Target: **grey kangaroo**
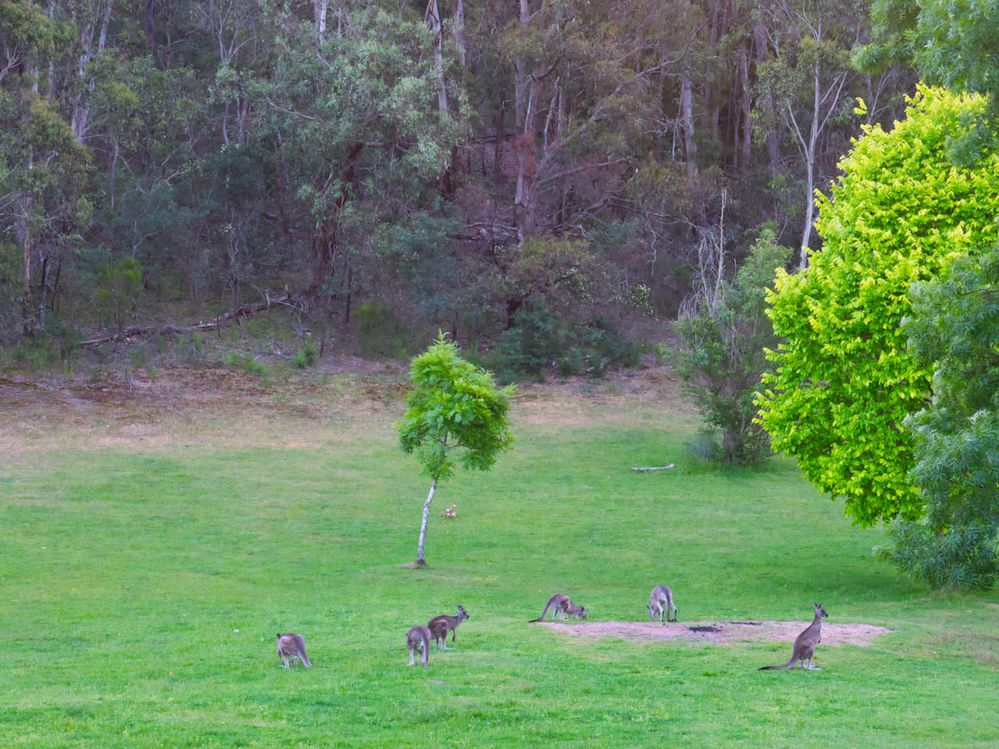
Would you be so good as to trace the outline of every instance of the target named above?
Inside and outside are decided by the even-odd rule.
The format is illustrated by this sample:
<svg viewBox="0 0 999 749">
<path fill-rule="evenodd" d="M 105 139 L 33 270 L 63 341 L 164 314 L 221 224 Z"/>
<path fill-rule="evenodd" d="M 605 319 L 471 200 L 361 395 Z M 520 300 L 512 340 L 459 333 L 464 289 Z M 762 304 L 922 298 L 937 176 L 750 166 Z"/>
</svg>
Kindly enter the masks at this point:
<svg viewBox="0 0 999 749">
<path fill-rule="evenodd" d="M 652 589 L 650 596 L 650 602 L 647 608 L 650 619 L 654 619 L 658 616 L 663 624 L 671 621 L 676 622 L 678 609 L 674 604 L 672 590 L 668 586 L 658 585 Z M 669 618 L 670 610 L 672 610 L 673 618 Z"/>
<path fill-rule="evenodd" d="M 552 622 L 557 618 L 564 619 L 568 616 L 574 616 L 585 620 L 587 617 L 585 607 L 577 605 L 567 596 L 560 594 L 554 594 L 547 602 L 540 617 L 530 620 L 529 623 L 538 622 L 543 620 L 549 610 L 552 609 Z"/>
<path fill-rule="evenodd" d="M 419 653 L 421 657 L 421 661 L 425 668 L 427 667 L 429 655 L 429 647 L 431 636 L 430 632 L 427 627 L 419 626 L 415 626 L 408 629 L 406 638 L 409 655 L 409 666 L 414 665 L 414 654 Z"/>
<path fill-rule="evenodd" d="M 829 615 L 820 603 L 814 603 L 814 618 L 812 622 L 805 630 L 801 632 L 795 640 L 791 657 L 789 661 L 783 665 L 762 667 L 758 670 L 780 670 L 792 668 L 795 663 L 810 670 L 821 670 L 811 665 L 816 645 L 821 642 L 821 620 Z"/>
<path fill-rule="evenodd" d="M 455 639 L 455 631 L 459 624 L 464 620 L 471 617 L 462 606 L 458 604 L 457 608 L 458 614 L 455 616 L 441 615 L 433 618 L 428 622 L 427 627 L 430 631 L 432 638 L 439 648 L 443 645 L 443 649 L 447 649 L 446 640 L 448 632 L 452 632 L 452 643 Z"/>
<path fill-rule="evenodd" d="M 305 644 L 304 640 L 301 635 L 293 633 L 277 633 L 276 640 L 276 648 L 278 656 L 282 659 L 285 668 L 289 668 L 289 657 L 293 664 L 296 659 L 300 661 L 308 668 L 313 667 L 306 653 Z"/>
</svg>

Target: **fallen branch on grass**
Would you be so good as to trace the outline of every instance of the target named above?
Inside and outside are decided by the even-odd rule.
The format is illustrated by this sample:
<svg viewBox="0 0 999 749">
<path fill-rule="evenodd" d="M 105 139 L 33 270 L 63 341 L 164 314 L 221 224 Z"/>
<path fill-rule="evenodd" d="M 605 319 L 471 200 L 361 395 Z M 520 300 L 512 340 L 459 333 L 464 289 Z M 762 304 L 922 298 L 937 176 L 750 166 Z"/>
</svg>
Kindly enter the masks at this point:
<svg viewBox="0 0 999 749">
<path fill-rule="evenodd" d="M 651 472 L 667 470 L 673 469 L 675 465 L 671 463 L 671 464 L 665 466 L 645 467 L 633 467 L 631 470 L 634 472 Z"/>
</svg>

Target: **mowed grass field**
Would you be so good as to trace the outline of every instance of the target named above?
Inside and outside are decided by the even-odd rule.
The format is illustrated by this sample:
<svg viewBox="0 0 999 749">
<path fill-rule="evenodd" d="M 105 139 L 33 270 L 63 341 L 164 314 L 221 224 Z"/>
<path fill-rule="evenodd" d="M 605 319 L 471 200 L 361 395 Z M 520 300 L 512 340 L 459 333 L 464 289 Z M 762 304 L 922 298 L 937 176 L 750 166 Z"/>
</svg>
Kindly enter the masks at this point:
<svg viewBox="0 0 999 749">
<path fill-rule="evenodd" d="M 776 459 L 759 470 L 723 470 L 699 464 L 684 447 L 696 432 L 697 418 L 673 401 L 598 385 L 591 389 L 533 389 L 518 398 L 512 415 L 516 446 L 487 474 L 462 473 L 441 486 L 431 514 L 426 569 L 411 569 L 427 480 L 398 448 L 393 423 L 402 411 L 397 400 L 340 399 L 321 406 L 274 395 L 168 414 L 156 401 L 123 410 L 33 397 L 27 404 L 6 393 L 0 429 L 0 747 L 206 747 L 845 746 L 999 746 L 999 593 L 938 596 L 902 578 L 871 555 L 884 531 L 852 528 L 839 503 L 817 495 L 789 460 Z M 758 672 L 757 667 L 787 660 L 790 642 L 724 645 L 575 638 L 529 623 L 554 591 L 586 604 L 591 621 L 643 620 L 649 588 L 660 582 L 672 585 L 684 620 L 810 619 L 812 601 L 822 601 L 833 623 L 867 623 L 892 629 L 867 647 L 819 645 L 815 671 Z M 405 630 L 461 603 L 471 613 L 448 652 L 432 651 L 429 669 L 407 666 Z M 278 630 L 304 634 L 314 669 L 282 669 L 273 649 Z M 631 466 L 672 464 L 673 471 L 635 475 Z M 440 511 L 456 503 L 459 517 L 445 521 Z"/>
</svg>

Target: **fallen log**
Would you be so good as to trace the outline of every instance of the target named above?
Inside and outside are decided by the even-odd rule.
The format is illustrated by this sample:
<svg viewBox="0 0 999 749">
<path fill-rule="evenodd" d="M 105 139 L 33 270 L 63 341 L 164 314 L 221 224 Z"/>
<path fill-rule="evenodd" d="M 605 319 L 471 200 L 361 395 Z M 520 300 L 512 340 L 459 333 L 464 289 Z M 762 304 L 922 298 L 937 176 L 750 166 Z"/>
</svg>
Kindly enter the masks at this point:
<svg viewBox="0 0 999 749">
<path fill-rule="evenodd" d="M 671 464 L 665 466 L 645 467 L 633 467 L 631 470 L 634 472 L 651 472 L 667 470 L 673 469 L 676 465 L 671 463 Z"/>
<path fill-rule="evenodd" d="M 296 297 L 286 290 L 281 296 L 272 298 L 265 291 L 265 300 L 244 304 L 211 318 L 186 325 L 170 325 L 128 326 L 113 332 L 79 342 L 81 346 L 91 346 L 105 343 L 158 335 L 175 335 L 207 330 L 217 330 L 230 323 L 260 312 L 270 309 L 272 305 L 282 305 L 301 310 L 301 306 L 296 303 Z"/>
</svg>

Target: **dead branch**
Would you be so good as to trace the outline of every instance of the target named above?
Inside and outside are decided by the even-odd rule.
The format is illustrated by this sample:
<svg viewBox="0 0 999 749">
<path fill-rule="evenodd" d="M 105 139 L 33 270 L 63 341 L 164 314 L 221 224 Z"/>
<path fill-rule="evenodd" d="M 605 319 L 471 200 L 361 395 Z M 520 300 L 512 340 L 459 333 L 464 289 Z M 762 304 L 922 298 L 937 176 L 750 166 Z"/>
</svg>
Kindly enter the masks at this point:
<svg viewBox="0 0 999 749">
<path fill-rule="evenodd" d="M 264 300 L 244 304 L 220 314 L 215 317 L 186 325 L 165 325 L 129 326 L 116 331 L 82 341 L 80 346 L 91 346 L 111 342 L 158 335 L 177 335 L 206 330 L 218 330 L 233 322 L 260 312 L 265 311 L 276 305 L 287 306 L 302 312 L 302 308 L 296 297 L 286 290 L 281 296 L 271 297 L 266 291 Z"/>
<path fill-rule="evenodd" d="M 671 464 L 665 466 L 645 467 L 633 467 L 631 470 L 634 472 L 651 472 L 667 470 L 673 469 L 676 465 L 671 463 Z"/>
</svg>

